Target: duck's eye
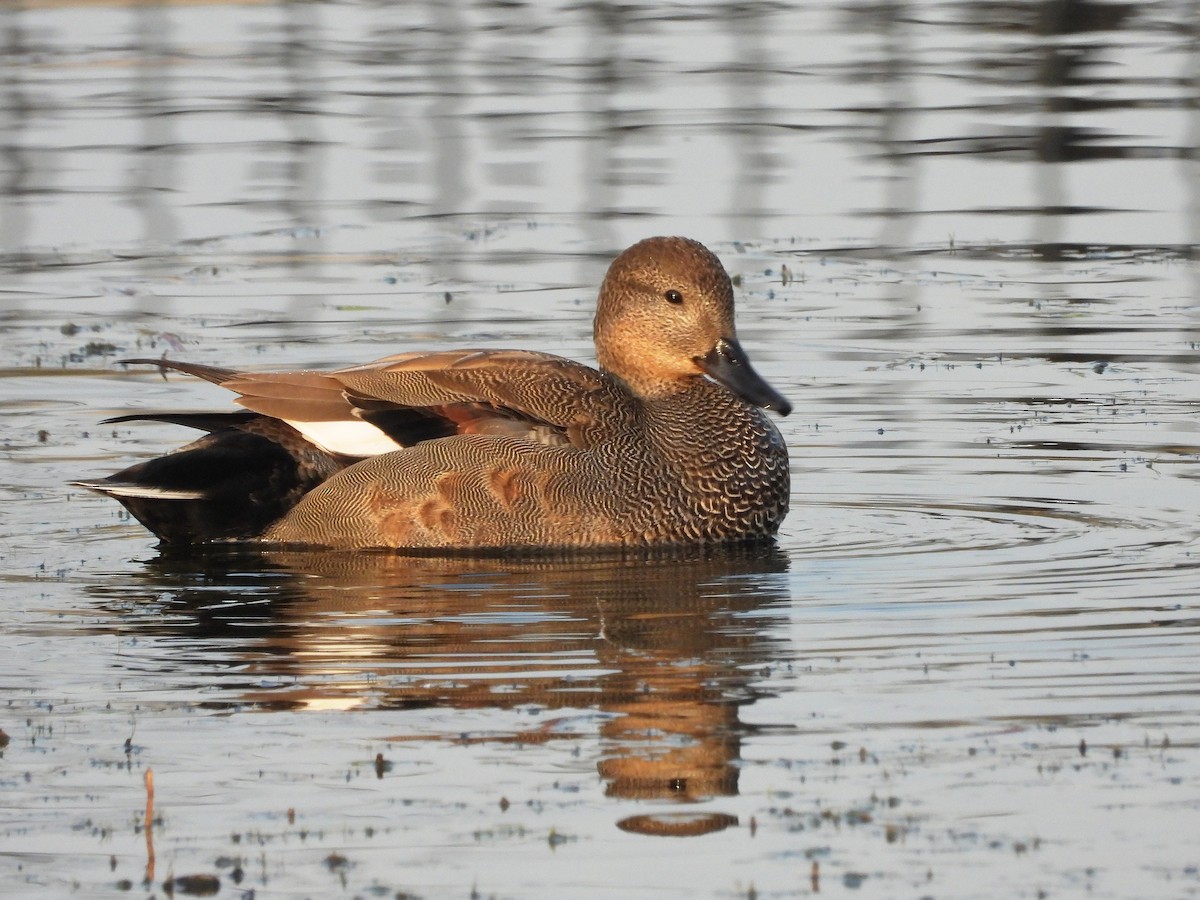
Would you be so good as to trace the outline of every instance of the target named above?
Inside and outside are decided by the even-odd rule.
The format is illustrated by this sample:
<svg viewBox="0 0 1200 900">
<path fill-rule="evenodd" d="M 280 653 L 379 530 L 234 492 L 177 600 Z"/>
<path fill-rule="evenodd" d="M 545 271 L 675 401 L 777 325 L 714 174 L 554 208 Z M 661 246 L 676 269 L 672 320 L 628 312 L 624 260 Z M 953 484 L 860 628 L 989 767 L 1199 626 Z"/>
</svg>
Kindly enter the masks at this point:
<svg viewBox="0 0 1200 900">
<path fill-rule="evenodd" d="M 664 297 L 670 303 L 677 305 L 683 303 L 683 295 L 677 290 L 672 289 L 665 292 Z"/>
</svg>

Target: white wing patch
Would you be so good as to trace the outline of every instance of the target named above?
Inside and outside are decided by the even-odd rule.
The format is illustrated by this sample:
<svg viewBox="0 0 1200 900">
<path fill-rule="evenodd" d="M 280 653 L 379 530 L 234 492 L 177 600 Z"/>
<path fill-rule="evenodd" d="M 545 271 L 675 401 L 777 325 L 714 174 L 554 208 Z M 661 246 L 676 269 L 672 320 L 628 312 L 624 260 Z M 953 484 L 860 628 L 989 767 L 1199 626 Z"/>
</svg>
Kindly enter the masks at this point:
<svg viewBox="0 0 1200 900">
<path fill-rule="evenodd" d="M 206 498 L 206 492 L 201 490 L 176 490 L 147 485 L 102 481 L 74 481 L 70 484 L 110 496 L 151 499 L 156 500 L 200 500 Z"/>
<path fill-rule="evenodd" d="M 328 452 L 353 456 L 368 457 L 403 449 L 401 445 L 375 426 L 362 420 L 310 421 L 284 420 L 318 447 Z"/>
</svg>

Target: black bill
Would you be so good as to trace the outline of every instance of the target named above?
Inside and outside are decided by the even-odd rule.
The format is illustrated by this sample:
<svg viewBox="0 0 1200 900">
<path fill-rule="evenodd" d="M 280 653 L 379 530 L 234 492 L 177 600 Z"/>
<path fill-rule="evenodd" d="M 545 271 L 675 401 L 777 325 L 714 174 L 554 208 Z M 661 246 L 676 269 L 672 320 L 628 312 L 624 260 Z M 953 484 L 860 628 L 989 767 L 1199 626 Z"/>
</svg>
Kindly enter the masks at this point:
<svg viewBox="0 0 1200 900">
<path fill-rule="evenodd" d="M 696 360 L 706 374 L 738 395 L 748 402 L 760 407 L 774 410 L 784 417 L 791 412 L 791 404 L 754 371 L 745 353 L 736 340 L 722 338 L 708 354 Z"/>
</svg>

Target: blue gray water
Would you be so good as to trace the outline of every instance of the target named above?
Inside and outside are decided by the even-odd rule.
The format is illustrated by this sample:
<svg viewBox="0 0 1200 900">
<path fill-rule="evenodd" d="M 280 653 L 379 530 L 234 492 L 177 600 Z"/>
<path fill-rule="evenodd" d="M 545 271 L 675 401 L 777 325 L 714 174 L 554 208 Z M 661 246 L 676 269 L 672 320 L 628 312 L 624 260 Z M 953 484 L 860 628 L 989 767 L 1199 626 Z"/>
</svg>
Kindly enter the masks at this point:
<svg viewBox="0 0 1200 900">
<path fill-rule="evenodd" d="M 334 2 L 122 5 L 29 0 L 0 7 L 0 553 L 0 895 L 18 897 L 179 895 L 501 897 L 1183 897 L 1200 895 L 1200 762 L 1198 324 L 1200 22 L 1191 3 L 628 4 Z M 319 554 L 164 556 L 116 504 L 65 486 L 175 447 L 185 436 L 169 426 L 98 426 L 103 417 L 146 408 L 225 409 L 229 399 L 213 386 L 120 368 L 131 353 L 264 368 L 333 367 L 409 349 L 527 347 L 589 360 L 594 290 L 615 251 L 655 233 L 682 233 L 710 244 L 738 281 L 739 334 L 758 367 L 796 407 L 780 424 L 793 456 L 793 507 L 774 552 L 642 560 L 438 560 Z"/>
</svg>

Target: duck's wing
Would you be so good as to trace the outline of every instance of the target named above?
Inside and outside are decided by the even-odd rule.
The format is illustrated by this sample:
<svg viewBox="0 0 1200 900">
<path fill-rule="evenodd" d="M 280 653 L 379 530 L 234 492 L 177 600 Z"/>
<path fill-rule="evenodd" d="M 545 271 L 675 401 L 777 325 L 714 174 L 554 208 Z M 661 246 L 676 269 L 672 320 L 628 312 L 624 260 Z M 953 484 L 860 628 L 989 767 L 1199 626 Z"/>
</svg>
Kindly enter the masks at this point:
<svg viewBox="0 0 1200 900">
<path fill-rule="evenodd" d="M 158 359 L 132 360 L 196 375 L 240 394 L 236 402 L 249 410 L 287 422 L 324 450 L 365 457 L 457 433 L 506 435 L 549 444 L 589 446 L 621 417 L 630 414 L 628 398 L 609 377 L 592 368 L 554 355 L 529 351 L 471 350 L 400 354 L 363 365 L 327 372 L 248 373 Z"/>
<path fill-rule="evenodd" d="M 628 399 L 611 378 L 590 367 L 552 354 L 515 350 L 404 353 L 363 366 L 350 367 L 331 374 L 345 386 L 348 398 L 366 419 L 376 410 L 417 409 L 432 411 L 454 425 L 456 433 L 509 434 L 543 442 L 588 446 L 595 438 L 598 429 L 609 427 L 625 412 Z"/>
</svg>

